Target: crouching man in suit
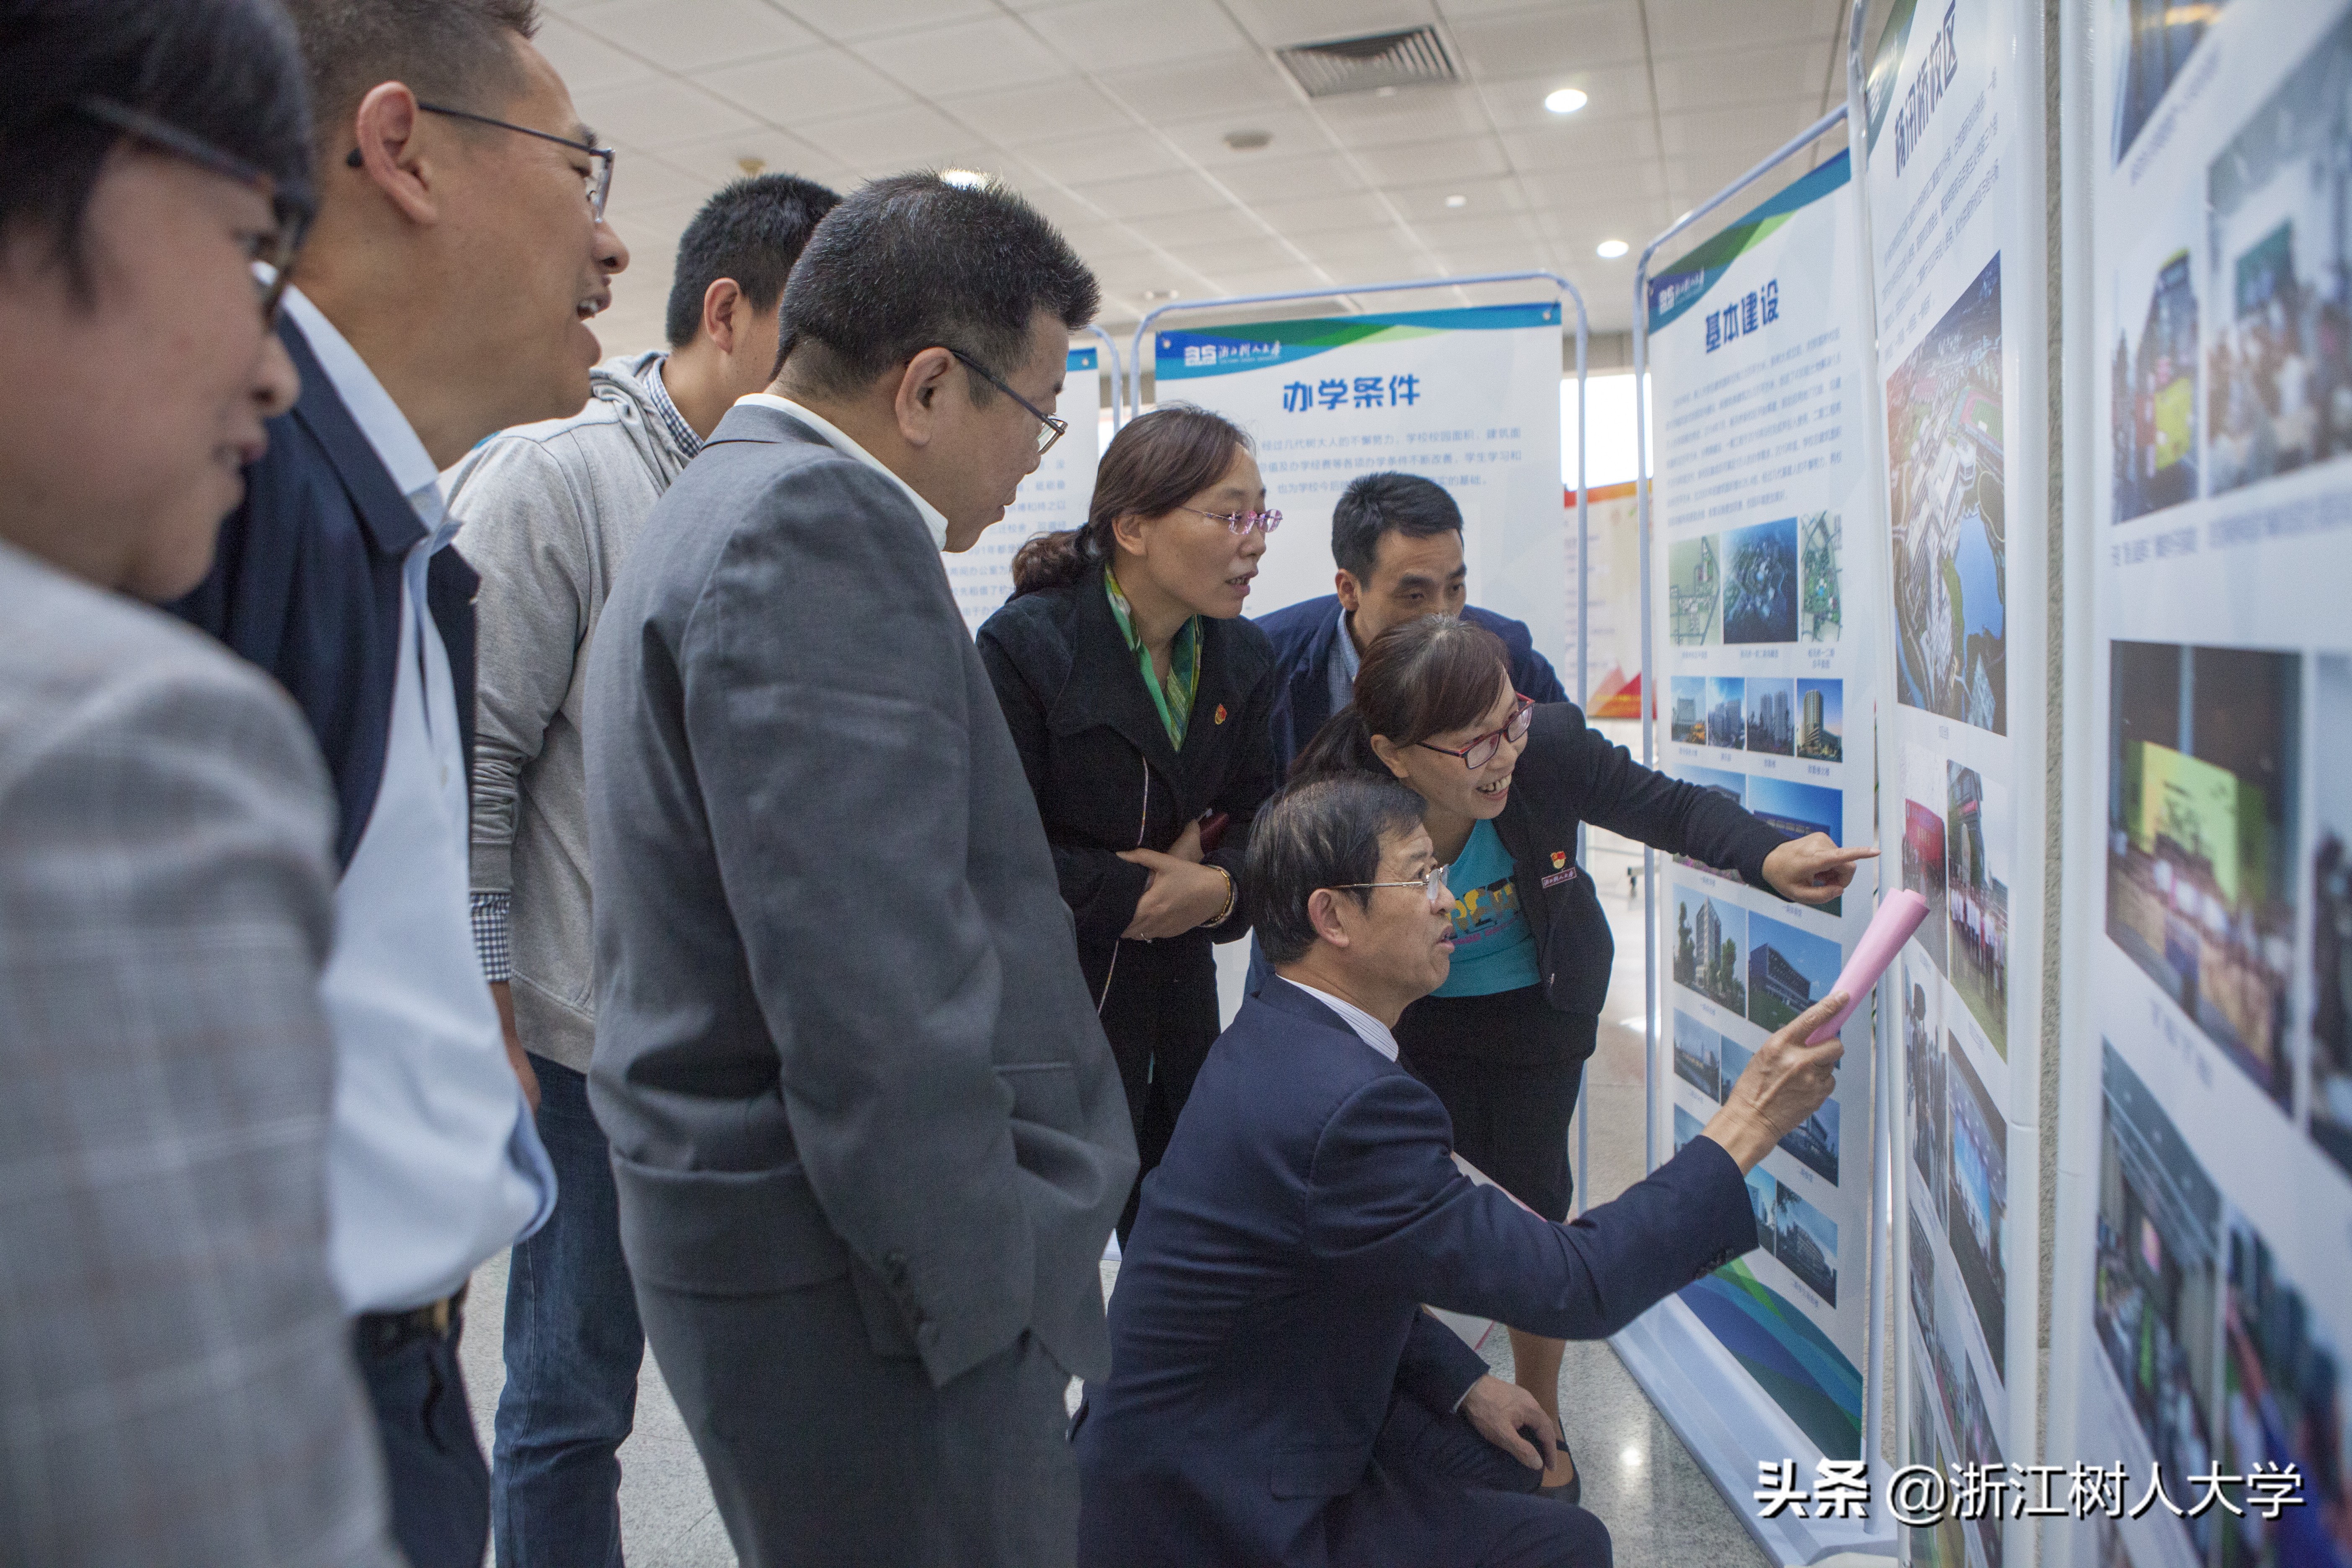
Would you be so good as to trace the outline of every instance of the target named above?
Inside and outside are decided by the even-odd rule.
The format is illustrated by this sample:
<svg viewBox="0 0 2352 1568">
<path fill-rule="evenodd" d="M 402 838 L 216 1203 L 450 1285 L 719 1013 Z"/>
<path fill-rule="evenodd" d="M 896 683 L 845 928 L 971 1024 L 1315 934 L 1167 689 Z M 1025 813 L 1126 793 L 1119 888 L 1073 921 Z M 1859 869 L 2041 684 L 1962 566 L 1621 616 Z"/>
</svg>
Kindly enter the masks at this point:
<svg viewBox="0 0 2352 1568">
<path fill-rule="evenodd" d="M 1163 1163 L 1147 1183 L 1110 1311 L 1113 1375 L 1090 1391 L 1076 1431 L 1083 1491 L 1079 1563 L 1093 1568 L 1187 1563 L 1511 1568 L 1601 1568 L 1611 1561 L 1608 1531 L 1585 1510 L 1537 1493 L 1556 1433 L 1528 1393 L 1488 1374 L 1482 1358 L 1421 1308 L 1424 1302 L 1573 1340 L 1611 1335 L 1669 1293 L 1757 1245 L 1744 1174 L 1829 1096 L 1841 1046 L 1802 1044 L 1843 1002 L 1832 995 L 1767 1041 L 1702 1135 L 1623 1196 L 1566 1225 L 1548 1223 L 1463 1175 L 1451 1160 L 1452 1127 L 1437 1097 L 1397 1064 L 1391 1031 L 1402 1008 L 1443 982 L 1451 963 L 1446 890 L 1413 795 L 1387 780 L 1348 776 L 1294 787 L 1258 816 L 1244 880 L 1255 926 L 1279 978 L 1249 1001 L 1210 1053 Z"/>
</svg>

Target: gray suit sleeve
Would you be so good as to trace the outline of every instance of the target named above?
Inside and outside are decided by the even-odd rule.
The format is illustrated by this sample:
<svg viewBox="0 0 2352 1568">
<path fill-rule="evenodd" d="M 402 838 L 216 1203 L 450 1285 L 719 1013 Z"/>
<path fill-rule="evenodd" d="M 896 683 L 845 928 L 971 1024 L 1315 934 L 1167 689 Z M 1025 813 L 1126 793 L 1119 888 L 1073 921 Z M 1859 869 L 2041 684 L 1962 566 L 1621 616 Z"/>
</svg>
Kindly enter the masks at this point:
<svg viewBox="0 0 2352 1568">
<path fill-rule="evenodd" d="M 971 726 L 1002 718 L 971 710 L 963 662 L 974 657 L 929 533 L 905 497 L 887 479 L 856 462 L 827 460 L 794 470 L 788 502 L 773 492 L 761 502 L 782 514 L 735 531 L 692 613 L 684 645 L 687 724 L 725 891 L 780 1064 L 783 1102 L 804 1172 L 835 1231 L 892 1288 L 931 1378 L 940 1384 L 1013 1342 L 1030 1317 L 1035 1251 L 1010 1129 L 1013 1097 L 992 1068 L 1003 973 L 971 877 Z"/>
<path fill-rule="evenodd" d="M 191 645 L 166 674 L 121 679 L 0 748 L 0 1561 L 62 1565 L 136 1563 L 391 1564 L 377 1441 L 326 1263 L 325 1151 L 333 1060 L 317 988 L 331 918 L 331 795 L 299 714 L 258 676 Z"/>
</svg>

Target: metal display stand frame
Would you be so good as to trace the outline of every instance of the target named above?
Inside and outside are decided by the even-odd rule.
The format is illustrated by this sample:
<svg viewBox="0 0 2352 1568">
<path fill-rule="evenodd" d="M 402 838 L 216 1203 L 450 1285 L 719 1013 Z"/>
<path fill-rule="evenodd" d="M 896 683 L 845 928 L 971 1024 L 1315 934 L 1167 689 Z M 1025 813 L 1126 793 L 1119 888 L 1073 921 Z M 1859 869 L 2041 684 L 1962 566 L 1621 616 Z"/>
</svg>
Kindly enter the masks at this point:
<svg viewBox="0 0 2352 1568">
<path fill-rule="evenodd" d="M 1698 1458 L 1759 1546 L 1777 1563 L 1796 1565 L 1850 1552 L 1895 1557 L 1899 1543 L 1882 1483 L 1874 1474 L 1870 1515 L 1861 1521 L 1756 1517 L 1751 1500 L 1705 1458 L 1707 1454 L 1745 1456 L 1748 1460 L 1792 1457 L 1762 1447 L 1775 1438 L 1766 1418 L 1748 1418 L 1721 1397 L 1727 1378 L 1741 1376 L 1738 1364 L 1678 1298 L 1662 1305 L 1612 1339 L 1612 1348 L 1679 1438 Z M 1643 696 L 1641 761 L 1654 766 L 1654 720 L 1659 709 L 1652 586 L 1653 525 L 1648 391 L 1649 289 L 1652 263 L 1665 246 L 1729 204 L 1785 163 L 1843 127 L 1851 147 L 1864 124 L 1854 68 L 1866 0 L 1855 0 L 1849 53 L 1849 99 L 1658 234 L 1641 251 L 1633 280 L 1633 342 Z M 1874 994 L 1872 1055 L 1872 1214 L 1865 1285 L 1869 1306 L 1860 1458 L 1880 1459 L 1894 1222 L 1890 1047 L 1885 1025 L 1889 981 L 1883 976 Z M 1655 850 L 1643 855 L 1645 970 L 1644 1168 L 1656 1169 L 1657 1048 L 1661 1017 Z M 1870 277 L 1865 237 L 1861 277 Z M 1856 151 L 1853 165 L 1858 181 L 1862 157 Z"/>
<path fill-rule="evenodd" d="M 1576 492 L 1578 557 L 1575 700 L 1580 710 L 1589 697 L 1590 552 L 1587 396 L 1590 333 L 1587 309 L 1580 291 L 1562 275 L 1545 269 L 1383 282 L 1319 289 L 1286 291 L 1165 303 L 1147 312 L 1137 324 L 1127 374 L 1127 419 L 1140 414 L 1140 382 L 1146 345 L 1160 318 L 1178 312 L 1223 310 L 1340 299 L 1357 295 L 1524 282 L 1548 282 L 1574 305 L 1576 320 L 1577 453 Z M 1580 1096 L 1574 1118 L 1575 1212 L 1581 1213 L 1586 1204 L 1589 1141 L 1585 1098 Z M 1585 833 L 1580 826 L 1577 858 L 1590 867 Z M 1115 428 L 1125 421 L 1114 412 Z"/>
<path fill-rule="evenodd" d="M 1091 323 L 1081 330 L 1099 341 L 1105 357 L 1104 367 L 1110 376 L 1110 394 L 1109 405 L 1114 436 L 1124 422 L 1121 398 L 1124 369 L 1116 342 L 1107 331 L 1099 325 Z M 1097 456 L 1099 460 L 1100 448 L 1098 444 Z"/>
</svg>

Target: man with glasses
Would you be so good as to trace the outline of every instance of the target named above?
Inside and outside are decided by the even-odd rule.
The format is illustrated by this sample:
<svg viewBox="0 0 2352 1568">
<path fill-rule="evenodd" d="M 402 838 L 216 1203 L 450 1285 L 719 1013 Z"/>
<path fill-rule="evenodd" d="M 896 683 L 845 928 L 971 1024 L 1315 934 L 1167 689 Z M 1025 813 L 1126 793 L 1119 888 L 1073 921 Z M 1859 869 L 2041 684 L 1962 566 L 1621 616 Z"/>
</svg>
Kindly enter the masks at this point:
<svg viewBox="0 0 2352 1568">
<path fill-rule="evenodd" d="M 1085 1488 L 1078 1560 L 1088 1568 L 1171 1568 L 1204 1563 L 1380 1563 L 1406 1568 L 1600 1568 L 1611 1560 L 1607 1530 L 1580 1507 L 1535 1495 L 1559 1434 L 1531 1394 L 1489 1374 L 1483 1357 L 1423 1309 L 1427 1304 L 1580 1339 L 1609 1336 L 1672 1291 L 1757 1245 L 1743 1176 L 1829 1095 L 1841 1046 L 1801 1044 L 1843 1001 L 1832 995 L 1767 1041 L 1699 1137 L 1622 1197 L 1562 1226 L 1541 1219 L 1456 1165 L 1452 1124 L 1436 1096 L 1398 1064 L 1394 1029 L 1403 1008 L 1444 982 L 1452 962 L 1451 896 L 1412 790 L 1372 774 L 1338 774 L 1297 785 L 1258 814 L 1242 883 L 1252 920 L 1276 972 L 1213 1047 L 1143 1201 L 1110 1308 L 1113 1373 L 1089 1388 L 1074 1433 Z"/>
<path fill-rule="evenodd" d="M 474 715 L 473 572 L 447 544 L 457 525 L 442 502 L 438 474 L 496 428 L 571 413 L 583 403 L 599 347 L 588 325 L 628 258 L 600 214 L 611 159 L 580 124 L 561 78 L 529 41 L 537 20 L 530 0 L 294 0 L 293 12 L 319 123 L 314 176 L 320 205 L 278 332 L 304 383 L 292 411 L 271 422 L 268 454 L 246 470 L 247 502 L 224 529 L 219 564 L 178 611 L 277 678 L 302 707 L 326 760 L 340 807 L 334 944 L 320 987 L 338 1056 L 327 1171 L 330 1261 L 379 1422 L 397 1540 L 415 1568 L 479 1568 L 488 1536 L 488 1476 L 467 1409 L 457 1353 L 466 1286 L 475 1268 L 544 1221 L 556 1184 L 530 1115 L 529 1067 L 508 1048 L 471 936 L 467 882 L 467 784 Z"/>
<path fill-rule="evenodd" d="M 329 1268 L 325 1167 L 335 1060 L 319 992 L 331 919 L 333 796 L 302 716 L 263 675 L 142 603 L 177 597 L 208 570 L 220 524 L 299 386 L 268 320 L 309 216 L 313 173 L 299 57 L 283 14 L 262 0 L 19 0 L 0 43 L 0 1562 L 47 1567 L 183 1563 L 391 1568 L 380 1455 Z"/>
<path fill-rule="evenodd" d="M 1064 1434 L 1066 1382 L 1108 1372 L 1097 1261 L 1136 1167 L 1123 1091 L 1090 1001 L 1029 783 L 940 561 L 999 519 L 1049 441 L 1069 334 L 1097 309 L 1097 284 L 1053 227 L 1011 193 L 911 174 L 866 184 L 821 223 L 784 289 L 782 369 L 770 391 L 742 399 L 649 515 L 606 605 L 590 657 L 586 748 L 596 948 L 596 1027 L 589 1100 L 612 1144 L 622 1238 L 646 1331 L 704 1461 L 733 1545 L 746 1565 L 1048 1568 L 1071 1562 L 1077 1481 Z"/>
</svg>

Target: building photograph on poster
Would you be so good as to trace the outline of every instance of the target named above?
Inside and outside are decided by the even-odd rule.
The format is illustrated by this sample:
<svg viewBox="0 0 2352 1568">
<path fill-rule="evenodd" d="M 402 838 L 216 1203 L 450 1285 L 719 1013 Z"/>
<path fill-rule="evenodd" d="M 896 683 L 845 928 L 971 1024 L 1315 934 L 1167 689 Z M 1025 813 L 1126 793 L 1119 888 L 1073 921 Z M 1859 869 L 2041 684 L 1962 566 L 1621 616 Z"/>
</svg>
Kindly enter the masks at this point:
<svg viewBox="0 0 2352 1568">
<path fill-rule="evenodd" d="M 1673 1111 L 1673 1141 L 1675 1152 L 1678 1153 L 1693 1138 L 1699 1136 L 1703 1130 L 1703 1124 L 1692 1114 L 1677 1105 Z"/>
<path fill-rule="evenodd" d="M 1759 913 L 1750 913 L 1748 923 L 1748 1017 L 1768 1032 L 1783 1027 L 1829 993 L 1843 964 L 1840 943 Z"/>
<path fill-rule="evenodd" d="M 1997 1053 L 2008 1058 L 2009 860 L 2015 826 L 2007 819 L 2008 792 L 2001 784 L 1987 782 L 1976 769 L 1948 762 L 1948 805 L 1945 827 L 1948 976 Z"/>
<path fill-rule="evenodd" d="M 1675 1075 L 1715 1100 L 1721 1100 L 1725 1085 L 1721 1074 L 1721 1036 L 1678 1008 L 1673 1014 L 1673 1059 Z"/>
<path fill-rule="evenodd" d="M 1731 530 L 1721 535 L 1722 601 L 1722 641 L 1727 644 L 1781 643 L 1797 641 L 1799 592 L 1796 519 L 1789 518 Z"/>
<path fill-rule="evenodd" d="M 1708 684 L 1707 742 L 1712 746 L 1734 750 L 1745 749 L 1745 678 L 1709 677 Z"/>
<path fill-rule="evenodd" d="M 1801 679 L 1796 681 L 1797 725 L 1795 755 L 1801 759 L 1833 763 L 1843 761 L 1843 680 L 1835 679 Z"/>
<path fill-rule="evenodd" d="M 1747 678 L 1746 710 L 1746 746 L 1748 751 L 1783 756 L 1794 755 L 1795 726 L 1794 680 L 1750 677 Z"/>
<path fill-rule="evenodd" d="M 2285 1047 L 2295 911 L 2291 865 L 2300 776 L 2301 659 L 2296 654 L 2118 641 L 2111 646 L 2108 845 L 2105 926 L 2109 938 L 2168 994 L 2188 1017 L 2283 1108 L 2288 1103 L 2293 1075 Z"/>
<path fill-rule="evenodd" d="M 2352 658 L 2328 654 L 2315 660 L 2315 821 L 2310 868 L 2311 898 L 2310 1127 L 2313 1139 L 2347 1173 L 2352 1173 Z"/>
<path fill-rule="evenodd" d="M 1672 742 L 1702 746 L 1706 743 L 1707 714 L 1706 678 L 1703 677 L 1671 677 L 1669 734 Z"/>
<path fill-rule="evenodd" d="M 2352 241 L 2343 216 L 2352 197 L 2352 14 L 2347 14 L 2285 78 L 2213 159 L 2207 174 L 2209 288 L 2215 321 L 2208 354 L 2210 493 L 2218 495 L 2352 450 Z"/>
<path fill-rule="evenodd" d="M 1956 1036 L 1947 1030 L 1947 1070 L 1950 1131 L 1948 1232 L 1954 1260 L 1976 1314 L 1997 1375 L 2006 1378 L 2006 1319 L 2009 1288 L 2007 1262 L 2008 1182 L 2008 1124 Z"/>
<path fill-rule="evenodd" d="M 1899 702 L 2003 735 L 2006 731 L 2006 578 L 2000 258 L 1996 255 L 1886 382 Z"/>
<path fill-rule="evenodd" d="M 1838 1284 L 1838 1231 L 1836 1224 L 1784 1181 L 1774 1183 L 1773 1255 L 1797 1279 L 1832 1309 L 1836 1306 Z"/>
<path fill-rule="evenodd" d="M 1906 949 L 1898 964 L 1904 1002 L 1905 1083 L 1911 1162 L 1919 1178 L 1918 1190 L 1936 1209 L 1940 1225 L 1946 1203 L 1949 1123 L 1946 1092 L 1946 1069 L 1940 1012 L 1940 976 L 1922 963 L 1915 949 Z"/>
<path fill-rule="evenodd" d="M 2153 254 L 2151 269 L 2123 268 L 2116 282 L 2119 312 L 2111 374 L 2112 521 L 2122 523 L 2195 498 L 2200 491 L 2196 424 L 2200 319 L 2188 236 L 2166 224 L 2140 247 Z M 2145 300 L 2144 317 L 2135 324 L 2130 314 Z M 2180 214 L 2183 226 L 2196 222 L 2195 212 Z"/>
<path fill-rule="evenodd" d="M 1842 792 L 1832 788 L 1797 782 L 1773 774 L 1759 774 L 1748 778 L 1745 802 L 1747 810 L 1790 837 L 1801 837 L 1819 832 L 1840 843 L 1844 839 L 1844 816 Z"/>
<path fill-rule="evenodd" d="M 2102 1041 L 2102 1092 L 2093 1313 L 2096 1339 L 2155 1459 L 2172 1476 L 2187 1476 L 2215 1452 L 2210 1403 L 2218 1344 L 2220 1194 L 2157 1100 L 2110 1042 Z"/>
<path fill-rule="evenodd" d="M 1835 1186 L 1840 1179 L 1839 1128 L 1841 1115 L 1838 1100 L 1832 1095 L 1821 1108 L 1779 1141 L 1778 1147 Z"/>
<path fill-rule="evenodd" d="M 1675 647 L 1698 647 L 1720 644 L 1723 640 L 1720 613 L 1722 586 L 1717 541 L 1713 534 L 1670 543 L 1667 549 L 1667 596 L 1669 641 Z"/>
<path fill-rule="evenodd" d="M 1932 1264 L 1924 1273 L 1915 1268 L 1912 1279 L 1914 1364 L 1924 1363 L 1934 1389 L 1935 1409 L 1940 1411 L 1963 1462 L 2002 1467 L 2001 1450 L 1974 1361 L 1969 1351 L 1965 1320 L 1933 1264 L 1932 1242 L 1923 1233 L 1914 1212 L 1911 1236 L 1915 1251 L 1928 1249 Z M 2001 1561 L 1998 1510 L 1992 1520 L 1973 1521 L 1969 1532 L 1981 1561 L 1991 1565 Z"/>
<path fill-rule="evenodd" d="M 1916 799 L 1906 799 L 1904 837 L 1901 854 L 1902 886 L 1922 896 L 1929 909 L 1914 939 L 1940 971 L 1946 966 L 1948 947 L 1947 910 L 1946 813 L 1940 801 L 1932 805 Z M 1925 783 L 1929 775 L 1925 769 L 1915 774 L 1906 773 Z"/>
<path fill-rule="evenodd" d="M 1684 764 L 1675 770 L 1676 776 L 1746 808 L 1748 790 L 1750 781 L 1748 775 L 1724 769 Z M 1694 858 L 1677 855 L 1673 858 L 1675 864 L 1737 883 L 1740 880 L 1736 871 L 1710 866 Z"/>
<path fill-rule="evenodd" d="M 1677 882 L 1674 886 L 1675 934 L 1672 970 L 1673 982 L 1739 1016 L 1746 1016 L 1745 956 L 1747 911 L 1741 907 Z"/>
<path fill-rule="evenodd" d="M 1843 530 L 1839 513 L 1822 510 L 1800 520 L 1800 639 L 1805 643 L 1824 644 L 1839 641 L 1843 627 L 1843 597 L 1842 569 Z"/>
<path fill-rule="evenodd" d="M 2174 80 L 2179 77 L 2202 37 L 2225 7 L 2228 0 L 2111 0 L 2116 21 L 2128 41 L 2116 56 L 2117 76 L 2110 163 L 2120 164 Z"/>
<path fill-rule="evenodd" d="M 2240 1216 L 2230 1225 L 2223 1385 L 2223 1460 L 2229 1472 L 2242 1476 L 2256 1465 L 2291 1467 L 2304 1479 L 2305 1507 L 2284 1510 L 2274 1521 L 2253 1513 L 2228 1524 L 2235 1538 L 2223 1560 L 2266 1568 L 2296 1568 L 2352 1563 L 2352 1418 L 2336 1332 L 2317 1303 L 2284 1275 L 2278 1253 Z"/>
</svg>

